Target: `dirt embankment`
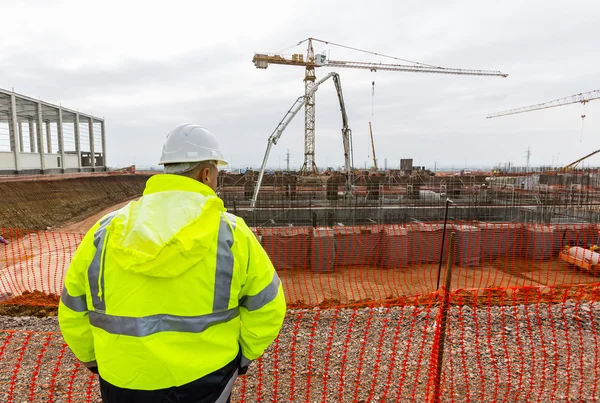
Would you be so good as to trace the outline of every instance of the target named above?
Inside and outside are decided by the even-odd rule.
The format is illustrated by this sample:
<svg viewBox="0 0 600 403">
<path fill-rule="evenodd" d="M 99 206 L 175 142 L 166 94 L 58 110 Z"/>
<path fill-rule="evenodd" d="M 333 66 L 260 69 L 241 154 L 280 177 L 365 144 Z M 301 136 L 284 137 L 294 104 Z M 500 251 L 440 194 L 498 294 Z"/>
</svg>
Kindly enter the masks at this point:
<svg viewBox="0 0 600 403">
<path fill-rule="evenodd" d="M 50 227 L 60 227 L 67 223 L 80 221 L 111 206 L 133 199 L 141 195 L 149 175 L 119 175 L 113 176 L 85 177 L 56 180 L 18 181 L 0 182 L 0 228 L 15 228 L 31 230 L 44 230 Z"/>
</svg>

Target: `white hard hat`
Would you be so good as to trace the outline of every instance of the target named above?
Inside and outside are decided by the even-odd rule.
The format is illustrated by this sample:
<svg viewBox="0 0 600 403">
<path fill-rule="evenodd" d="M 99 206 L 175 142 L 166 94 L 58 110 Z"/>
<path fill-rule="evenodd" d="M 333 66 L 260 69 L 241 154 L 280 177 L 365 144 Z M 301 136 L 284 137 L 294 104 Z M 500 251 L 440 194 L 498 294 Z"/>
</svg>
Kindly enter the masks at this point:
<svg viewBox="0 0 600 403">
<path fill-rule="evenodd" d="M 171 131 L 168 135 L 164 144 L 159 165 L 185 163 L 208 161 L 216 161 L 217 165 L 222 166 L 227 164 L 223 157 L 221 149 L 215 136 L 207 129 L 198 125 L 192 124 L 181 124 Z"/>
</svg>

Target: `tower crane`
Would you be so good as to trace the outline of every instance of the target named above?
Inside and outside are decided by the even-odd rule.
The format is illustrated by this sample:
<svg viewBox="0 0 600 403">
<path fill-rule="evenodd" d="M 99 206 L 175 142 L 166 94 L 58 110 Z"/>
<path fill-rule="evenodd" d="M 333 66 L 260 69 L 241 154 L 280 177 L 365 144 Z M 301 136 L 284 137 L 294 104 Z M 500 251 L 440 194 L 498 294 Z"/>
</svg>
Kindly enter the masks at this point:
<svg viewBox="0 0 600 403">
<path fill-rule="evenodd" d="M 499 112 L 493 113 L 487 116 L 488 119 L 521 113 L 561 106 L 569 104 L 578 103 L 586 104 L 588 102 L 593 100 L 600 99 L 600 90 L 595 90 L 589 92 L 581 93 L 558 99 L 551 101 L 533 105 L 517 108 Z M 581 116 L 585 118 L 585 115 Z"/>
<path fill-rule="evenodd" d="M 301 169 L 301 175 L 317 175 L 318 171 L 315 161 L 315 95 L 313 90 L 316 80 L 315 69 L 319 67 L 366 69 L 374 72 L 379 70 L 386 71 L 395 71 L 460 75 L 493 76 L 505 77 L 509 75 L 498 71 L 449 68 L 445 68 L 411 61 L 346 46 L 314 38 L 308 38 L 299 42 L 295 46 L 308 42 L 306 57 L 302 54 L 293 54 L 291 59 L 287 58 L 280 54 L 255 53 L 253 59 L 254 66 L 259 69 L 265 69 L 271 64 L 305 67 L 305 73 L 304 81 L 305 85 L 304 105 L 305 109 L 305 139 L 304 162 Z M 411 63 L 413 65 L 403 64 L 374 63 L 355 61 L 328 60 L 326 53 L 315 54 L 312 42 L 319 42 L 325 44 L 342 47 L 361 52 Z"/>
<path fill-rule="evenodd" d="M 298 97 L 292 106 L 284 116 L 268 139 L 268 143 L 264 158 L 260 170 L 258 179 L 256 184 L 251 202 L 251 209 L 255 207 L 257 201 L 258 195 L 272 146 L 277 143 L 283 132 L 305 103 L 307 97 L 313 96 L 321 84 L 331 78 L 333 79 L 340 106 L 342 121 L 342 136 L 344 152 L 346 181 L 346 194 L 351 196 L 352 190 L 351 154 L 350 153 L 352 133 L 349 127 L 348 122 L 341 84 L 341 80 L 338 74 L 334 72 L 331 72 L 323 78 L 315 82 L 309 92 L 305 95 Z"/>
<path fill-rule="evenodd" d="M 487 119 L 522 113 L 572 104 L 577 103 L 586 104 L 591 101 L 600 99 L 600 90 L 593 90 L 593 91 L 581 93 L 558 99 L 538 104 L 493 113 L 487 116 Z M 574 168 L 582 161 L 600 152 L 600 150 L 597 150 L 589 154 L 561 168 L 561 170 L 569 170 Z M 582 120 L 586 115 L 581 115 Z"/>
</svg>

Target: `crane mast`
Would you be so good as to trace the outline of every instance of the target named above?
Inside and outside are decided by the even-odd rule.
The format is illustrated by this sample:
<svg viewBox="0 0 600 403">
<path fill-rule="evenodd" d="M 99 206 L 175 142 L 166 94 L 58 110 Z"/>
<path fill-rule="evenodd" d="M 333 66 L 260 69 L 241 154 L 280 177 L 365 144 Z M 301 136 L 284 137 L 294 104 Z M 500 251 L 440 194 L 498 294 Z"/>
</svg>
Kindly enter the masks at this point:
<svg viewBox="0 0 600 403">
<path fill-rule="evenodd" d="M 315 162 L 315 91 L 312 91 L 315 85 L 315 78 L 314 51 L 311 38 L 308 42 L 307 59 L 307 63 L 305 71 L 305 152 L 304 150 L 305 158 L 301 170 L 301 175 L 318 175 L 318 169 Z"/>
<path fill-rule="evenodd" d="M 366 69 L 372 71 L 378 70 L 408 72 L 480 76 L 492 76 L 505 77 L 509 75 L 498 71 L 468 69 L 446 68 L 413 62 L 413 65 L 374 63 L 355 61 L 344 61 L 328 60 L 325 54 L 315 54 L 312 41 L 316 41 L 337 46 L 344 46 L 313 38 L 309 38 L 298 43 L 299 45 L 306 41 L 309 42 L 305 61 L 303 54 L 294 54 L 291 59 L 278 54 L 254 53 L 253 62 L 258 69 L 266 69 L 271 64 L 275 64 L 305 67 L 304 81 L 305 85 L 305 139 L 304 162 L 301 169 L 301 175 L 318 175 L 318 170 L 315 158 L 315 94 L 313 90 L 316 79 L 315 68 L 320 67 L 335 67 L 361 69 Z M 362 52 L 374 54 L 376 53 L 355 49 Z M 383 55 L 375 54 L 380 56 L 391 57 Z"/>
</svg>

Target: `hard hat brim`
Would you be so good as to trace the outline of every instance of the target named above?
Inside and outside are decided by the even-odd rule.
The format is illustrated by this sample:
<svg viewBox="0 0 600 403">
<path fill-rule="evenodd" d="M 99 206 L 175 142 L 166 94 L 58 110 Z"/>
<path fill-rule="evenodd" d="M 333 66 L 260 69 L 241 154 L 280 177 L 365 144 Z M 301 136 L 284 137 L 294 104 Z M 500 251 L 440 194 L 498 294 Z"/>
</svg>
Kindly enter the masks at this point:
<svg viewBox="0 0 600 403">
<path fill-rule="evenodd" d="M 215 161 L 217 164 L 217 166 L 226 166 L 230 164 L 227 161 L 223 160 L 199 160 L 201 161 L 195 160 L 182 160 L 180 161 L 170 161 L 166 162 L 160 161 L 157 165 L 173 164 L 190 162 L 190 163 L 210 161 Z"/>
</svg>

